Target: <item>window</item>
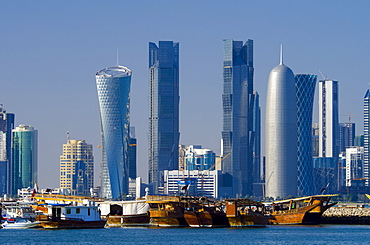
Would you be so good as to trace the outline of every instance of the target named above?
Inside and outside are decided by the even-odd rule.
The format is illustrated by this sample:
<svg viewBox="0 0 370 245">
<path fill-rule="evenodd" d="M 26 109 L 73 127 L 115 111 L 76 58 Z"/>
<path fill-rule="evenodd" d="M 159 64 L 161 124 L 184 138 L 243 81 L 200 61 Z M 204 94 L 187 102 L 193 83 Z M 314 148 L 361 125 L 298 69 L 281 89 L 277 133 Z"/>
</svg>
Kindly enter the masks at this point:
<svg viewBox="0 0 370 245">
<path fill-rule="evenodd" d="M 76 208 L 76 214 L 80 213 L 80 208 Z"/>
<path fill-rule="evenodd" d="M 71 209 L 67 208 L 66 211 L 67 214 L 71 214 Z"/>
</svg>

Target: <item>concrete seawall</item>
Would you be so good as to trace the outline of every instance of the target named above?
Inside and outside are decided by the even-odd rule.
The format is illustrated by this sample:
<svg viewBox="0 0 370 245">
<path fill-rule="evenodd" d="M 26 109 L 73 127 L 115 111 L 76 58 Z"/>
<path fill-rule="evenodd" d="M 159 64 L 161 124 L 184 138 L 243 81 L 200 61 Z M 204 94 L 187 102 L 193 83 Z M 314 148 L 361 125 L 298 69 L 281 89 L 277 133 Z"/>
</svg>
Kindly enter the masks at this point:
<svg viewBox="0 0 370 245">
<path fill-rule="evenodd" d="M 332 207 L 324 212 L 320 220 L 321 225 L 322 224 L 370 224 L 370 208 L 354 207 Z"/>
</svg>

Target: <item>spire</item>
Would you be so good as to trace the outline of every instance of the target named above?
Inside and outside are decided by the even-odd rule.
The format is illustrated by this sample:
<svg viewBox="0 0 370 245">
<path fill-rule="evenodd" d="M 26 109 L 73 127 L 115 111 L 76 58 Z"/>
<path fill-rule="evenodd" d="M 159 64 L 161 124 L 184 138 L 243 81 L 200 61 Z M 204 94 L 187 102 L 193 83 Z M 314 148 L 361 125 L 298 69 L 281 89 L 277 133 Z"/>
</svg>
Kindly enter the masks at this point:
<svg viewBox="0 0 370 245">
<path fill-rule="evenodd" d="M 281 43 L 280 50 L 280 65 L 283 65 L 283 46 Z"/>
<path fill-rule="evenodd" d="M 116 66 L 119 66 L 119 50 L 117 45 L 117 51 L 116 62 Z"/>
</svg>

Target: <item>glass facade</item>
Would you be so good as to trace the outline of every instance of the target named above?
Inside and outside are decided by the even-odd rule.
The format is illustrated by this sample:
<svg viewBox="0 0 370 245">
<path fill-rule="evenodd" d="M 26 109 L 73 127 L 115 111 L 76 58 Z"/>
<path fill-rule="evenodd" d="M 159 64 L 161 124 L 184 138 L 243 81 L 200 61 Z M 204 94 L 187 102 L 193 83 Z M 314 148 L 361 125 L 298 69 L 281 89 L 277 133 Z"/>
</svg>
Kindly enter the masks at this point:
<svg viewBox="0 0 370 245">
<path fill-rule="evenodd" d="M 96 81 L 98 96 L 100 111 L 102 144 L 102 153 L 101 194 L 103 198 L 118 200 L 124 198 L 128 193 L 129 188 L 128 167 L 129 130 L 130 122 L 130 94 L 131 72 L 128 68 L 121 66 L 117 66 L 104 69 L 96 73 Z"/>
<path fill-rule="evenodd" d="M 11 195 L 17 195 L 17 189 L 32 187 L 37 180 L 37 147 L 38 137 L 37 130 L 30 126 L 26 125 L 21 125 L 12 131 L 13 136 L 12 151 L 12 188 Z"/>
<path fill-rule="evenodd" d="M 216 154 L 211 150 L 207 149 L 202 149 L 201 146 L 197 145 L 192 145 L 188 147 L 187 147 L 185 155 L 185 162 L 186 170 L 214 170 Z"/>
<path fill-rule="evenodd" d="M 149 182 L 151 186 L 151 193 L 162 194 L 164 183 L 164 170 L 173 170 L 178 169 L 179 124 L 179 43 L 171 41 L 159 41 L 159 47 L 154 43 L 149 42 L 149 122 Z"/>
<path fill-rule="evenodd" d="M 254 72 L 253 63 L 253 40 L 248 40 L 243 46 L 243 41 L 235 41 L 226 38 L 223 42 L 223 93 L 222 97 L 223 105 L 223 119 L 222 142 L 223 156 L 230 155 L 225 158 L 222 163 L 223 179 L 222 184 L 224 188 L 222 191 L 228 196 L 245 195 L 253 195 L 253 144 L 254 140 L 253 127 L 253 107 L 254 103 L 253 88 L 253 76 Z"/>
<path fill-rule="evenodd" d="M 312 124 L 313 106 L 316 82 L 317 82 L 317 75 L 305 74 L 295 74 L 295 81 L 297 100 L 297 123 L 298 133 L 297 137 L 298 177 L 298 196 L 314 195 L 313 173 L 312 142 Z"/>
<path fill-rule="evenodd" d="M 0 103 L 0 196 L 11 193 L 12 173 L 11 175 L 12 165 L 12 159 L 11 154 L 12 150 L 11 146 L 12 140 L 12 131 L 14 128 L 15 115 L 11 113 L 7 113 Z"/>
</svg>

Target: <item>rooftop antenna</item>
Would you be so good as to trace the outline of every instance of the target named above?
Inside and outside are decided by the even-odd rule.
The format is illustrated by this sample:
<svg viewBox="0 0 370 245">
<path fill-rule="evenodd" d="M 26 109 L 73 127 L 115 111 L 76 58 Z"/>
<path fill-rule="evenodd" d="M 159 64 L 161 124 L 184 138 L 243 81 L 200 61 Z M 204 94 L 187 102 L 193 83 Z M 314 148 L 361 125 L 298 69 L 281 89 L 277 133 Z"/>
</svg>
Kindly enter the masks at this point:
<svg viewBox="0 0 370 245">
<path fill-rule="evenodd" d="M 325 81 L 329 80 L 326 78 L 328 77 L 324 75 L 321 71 L 320 69 L 319 72 L 321 74 Z"/>
<path fill-rule="evenodd" d="M 283 65 L 283 46 L 281 43 L 280 48 L 280 65 Z"/>
<path fill-rule="evenodd" d="M 119 49 L 117 45 L 117 49 L 116 62 L 116 66 L 119 66 Z"/>
<path fill-rule="evenodd" d="M 67 142 L 71 141 L 70 140 L 70 133 L 71 132 L 67 131 Z"/>
</svg>

